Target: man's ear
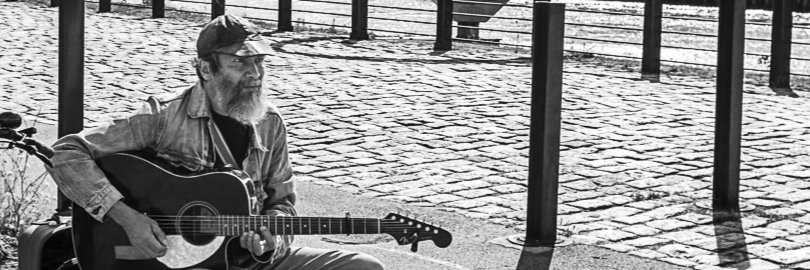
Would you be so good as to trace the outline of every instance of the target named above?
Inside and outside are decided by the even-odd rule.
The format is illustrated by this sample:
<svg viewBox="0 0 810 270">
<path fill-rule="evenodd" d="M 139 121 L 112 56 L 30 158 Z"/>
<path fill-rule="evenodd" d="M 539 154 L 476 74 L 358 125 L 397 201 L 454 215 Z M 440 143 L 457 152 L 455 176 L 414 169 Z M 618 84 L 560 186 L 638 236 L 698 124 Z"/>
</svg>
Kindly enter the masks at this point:
<svg viewBox="0 0 810 270">
<path fill-rule="evenodd" d="M 199 63 L 199 69 L 200 73 L 204 80 L 209 81 L 212 79 L 213 75 L 211 71 L 211 65 L 212 63 L 208 61 L 204 61 L 200 60 Z"/>
</svg>

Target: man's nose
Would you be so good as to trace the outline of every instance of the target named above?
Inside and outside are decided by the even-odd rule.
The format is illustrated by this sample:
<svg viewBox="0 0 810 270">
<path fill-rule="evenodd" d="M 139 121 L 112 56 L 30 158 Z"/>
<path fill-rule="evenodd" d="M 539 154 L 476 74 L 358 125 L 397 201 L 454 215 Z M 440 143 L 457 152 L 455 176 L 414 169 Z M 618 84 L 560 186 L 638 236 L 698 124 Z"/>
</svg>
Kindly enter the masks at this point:
<svg viewBox="0 0 810 270">
<path fill-rule="evenodd" d="M 258 63 L 255 61 L 249 61 L 248 67 L 247 74 L 249 77 L 254 79 L 260 77 L 263 71 L 263 68 L 262 63 Z"/>
</svg>

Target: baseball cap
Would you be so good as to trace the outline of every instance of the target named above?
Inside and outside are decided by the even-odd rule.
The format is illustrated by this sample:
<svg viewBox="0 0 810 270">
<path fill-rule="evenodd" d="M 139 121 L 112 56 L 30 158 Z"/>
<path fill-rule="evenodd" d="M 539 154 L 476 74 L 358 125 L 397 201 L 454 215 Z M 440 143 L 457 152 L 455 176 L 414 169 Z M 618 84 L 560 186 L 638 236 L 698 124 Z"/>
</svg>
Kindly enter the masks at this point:
<svg viewBox="0 0 810 270">
<path fill-rule="evenodd" d="M 258 55 L 268 55 L 272 54 L 273 50 L 262 38 L 259 29 L 255 25 L 243 18 L 233 15 L 227 14 L 219 16 L 207 23 L 201 32 L 197 41 L 197 54 L 199 58 L 206 56 L 214 52 L 221 52 L 243 57 Z M 240 42 L 243 46 L 237 46 Z"/>
</svg>

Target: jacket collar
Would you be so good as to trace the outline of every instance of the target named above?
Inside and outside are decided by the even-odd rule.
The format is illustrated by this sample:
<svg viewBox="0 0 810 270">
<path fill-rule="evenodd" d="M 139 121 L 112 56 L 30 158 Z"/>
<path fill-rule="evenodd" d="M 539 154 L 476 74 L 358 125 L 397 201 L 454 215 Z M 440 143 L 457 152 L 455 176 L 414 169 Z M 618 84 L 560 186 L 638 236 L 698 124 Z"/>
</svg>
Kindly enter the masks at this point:
<svg viewBox="0 0 810 270">
<path fill-rule="evenodd" d="M 195 85 L 191 87 L 188 91 L 190 91 L 189 96 L 187 114 L 192 118 L 199 118 L 204 117 L 209 118 L 205 121 L 213 121 L 212 114 L 212 106 L 207 94 L 203 88 L 202 84 L 199 80 Z M 249 126 L 249 131 L 252 135 L 249 149 L 255 148 L 265 152 L 269 151 L 263 143 L 263 141 L 256 132 L 257 128 L 255 123 Z M 267 111 L 273 111 L 273 108 L 272 108 Z"/>
</svg>

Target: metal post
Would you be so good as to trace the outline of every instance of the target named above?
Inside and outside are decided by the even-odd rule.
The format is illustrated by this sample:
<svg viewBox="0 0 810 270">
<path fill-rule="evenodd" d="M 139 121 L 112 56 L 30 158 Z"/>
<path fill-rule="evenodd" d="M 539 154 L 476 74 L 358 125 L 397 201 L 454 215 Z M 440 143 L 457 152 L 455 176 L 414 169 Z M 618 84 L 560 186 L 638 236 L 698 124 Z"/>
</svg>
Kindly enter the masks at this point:
<svg viewBox="0 0 810 270">
<path fill-rule="evenodd" d="M 165 16 L 165 0 L 152 0 L 152 17 L 155 18 L 164 18 Z"/>
<path fill-rule="evenodd" d="M 773 13 L 772 36 L 771 56 L 770 69 L 769 86 L 773 89 L 790 90 L 790 72 L 792 32 L 793 7 L 794 1 L 783 0 L 781 1 L 773 1 Z"/>
<path fill-rule="evenodd" d="M 279 22 L 278 25 L 278 32 L 293 31 L 292 20 L 292 5 L 291 0 L 279 0 L 278 14 L 278 18 Z"/>
<path fill-rule="evenodd" d="M 60 137 L 80 132 L 83 128 L 83 102 L 84 62 L 84 18 L 85 6 L 83 0 L 61 0 L 59 5 L 58 74 L 58 89 L 59 93 L 58 100 L 58 136 Z M 60 191 L 59 191 L 57 212 L 66 212 L 69 208 L 70 203 Z"/>
<path fill-rule="evenodd" d="M 645 0 L 644 13 L 643 42 L 642 64 L 641 73 L 641 79 L 653 82 L 660 82 L 661 33 L 662 29 L 663 0 Z"/>
<path fill-rule="evenodd" d="M 61 1 L 57 0 L 51 0 L 50 3 L 50 7 L 57 7 L 59 6 L 59 2 Z"/>
<path fill-rule="evenodd" d="M 350 35 L 350 39 L 359 40 L 368 40 L 368 0 L 352 0 L 352 31 Z"/>
<path fill-rule="evenodd" d="M 452 33 L 453 11 L 453 0 L 437 0 L 437 24 L 436 41 L 434 45 L 434 50 L 440 50 L 444 51 L 452 49 Z"/>
<path fill-rule="evenodd" d="M 717 90 L 713 184 L 713 204 L 715 209 L 726 210 L 739 209 L 740 160 L 743 90 L 745 35 L 745 19 L 746 1 L 730 0 L 721 0 L 719 10 L 719 27 L 717 73 Z"/>
<path fill-rule="evenodd" d="M 225 12 L 226 0 L 211 0 L 211 18 L 212 20 L 220 16 L 225 14 Z"/>
<path fill-rule="evenodd" d="M 532 63 L 532 86 L 528 193 L 526 236 L 526 245 L 552 245 L 556 244 L 557 218 L 557 204 L 561 118 L 562 81 L 565 7 L 564 3 L 535 2 L 534 7 Z"/>
<path fill-rule="evenodd" d="M 111 12 L 111 0 L 99 0 L 99 6 L 98 4 L 99 11 L 98 11 L 99 13 L 106 12 Z"/>
</svg>

